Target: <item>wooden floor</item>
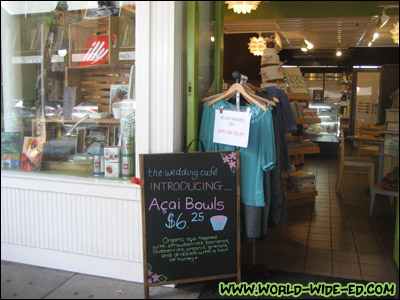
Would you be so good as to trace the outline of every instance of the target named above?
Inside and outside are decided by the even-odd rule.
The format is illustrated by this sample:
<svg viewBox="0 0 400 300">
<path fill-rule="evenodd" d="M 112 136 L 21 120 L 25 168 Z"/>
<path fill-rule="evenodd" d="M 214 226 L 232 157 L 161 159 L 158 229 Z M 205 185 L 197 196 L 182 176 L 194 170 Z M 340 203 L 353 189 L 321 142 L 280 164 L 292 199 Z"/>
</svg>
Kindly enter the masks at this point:
<svg viewBox="0 0 400 300">
<path fill-rule="evenodd" d="M 265 239 L 256 239 L 256 264 L 266 265 L 269 269 L 322 275 L 379 282 L 395 282 L 399 288 L 399 273 L 393 259 L 393 255 L 396 209 L 397 201 L 390 207 L 388 197 L 380 195 L 376 197 L 373 215 L 369 218 L 369 193 L 365 188 L 368 184 L 367 174 L 344 174 L 344 186 L 342 195 L 335 194 L 335 187 L 338 164 L 336 159 L 313 158 L 307 155 L 303 170 L 312 172 L 316 174 L 316 184 L 318 192 L 315 205 L 305 205 L 294 207 L 288 209 L 288 222 L 283 226 L 269 230 Z M 242 245 L 242 264 L 251 264 L 252 252 L 251 244 Z"/>
</svg>

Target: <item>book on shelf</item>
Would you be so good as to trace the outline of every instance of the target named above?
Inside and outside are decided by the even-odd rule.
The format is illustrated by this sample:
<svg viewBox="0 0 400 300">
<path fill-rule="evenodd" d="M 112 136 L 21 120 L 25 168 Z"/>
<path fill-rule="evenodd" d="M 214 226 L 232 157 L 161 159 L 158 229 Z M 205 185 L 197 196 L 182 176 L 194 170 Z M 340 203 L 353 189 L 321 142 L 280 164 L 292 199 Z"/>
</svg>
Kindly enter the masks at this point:
<svg viewBox="0 0 400 300">
<path fill-rule="evenodd" d="M 293 185 L 300 186 L 310 186 L 315 185 L 315 178 L 305 179 L 296 179 L 292 178 L 290 179 L 293 184 Z"/>
<path fill-rule="evenodd" d="M 311 187 L 297 188 L 295 188 L 296 192 L 304 192 L 316 190 L 315 186 Z"/>
<path fill-rule="evenodd" d="M 304 180 L 307 179 L 315 179 L 315 174 L 314 174 L 311 172 L 300 171 L 290 172 L 289 175 L 290 179 L 295 179 L 293 180 L 300 179 Z"/>
<path fill-rule="evenodd" d="M 390 131 L 399 132 L 399 122 L 388 121 L 387 124 L 387 131 Z"/>
</svg>

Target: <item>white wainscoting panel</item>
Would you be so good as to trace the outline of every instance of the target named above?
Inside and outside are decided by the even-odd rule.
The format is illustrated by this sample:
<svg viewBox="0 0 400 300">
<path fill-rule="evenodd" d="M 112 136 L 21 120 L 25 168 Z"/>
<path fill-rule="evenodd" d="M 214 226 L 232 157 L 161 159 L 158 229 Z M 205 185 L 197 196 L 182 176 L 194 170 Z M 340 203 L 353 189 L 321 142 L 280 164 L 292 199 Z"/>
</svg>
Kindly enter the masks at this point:
<svg viewBox="0 0 400 300">
<path fill-rule="evenodd" d="M 70 259 L 81 256 L 88 257 L 92 260 L 98 258 L 99 262 L 110 261 L 117 261 L 138 264 L 140 271 L 140 279 L 123 276 L 125 280 L 141 281 L 142 253 L 142 226 L 140 190 L 138 186 L 118 181 L 102 180 L 99 186 L 99 180 L 61 176 L 52 177 L 42 174 L 22 174 L 18 172 L 2 172 L 1 195 L 1 226 L 2 260 L 15 260 L 15 253 L 5 250 L 9 244 L 15 247 L 19 246 L 22 256 L 16 260 L 23 262 L 25 257 L 28 263 L 35 264 L 30 257 L 32 248 L 37 252 L 42 249 L 46 253 L 53 251 L 58 251 L 57 258 L 63 253 Z M 59 266 L 55 266 L 53 261 L 51 266 L 60 268 L 66 262 L 61 260 Z M 77 262 L 70 261 L 71 266 Z M 84 272 L 91 273 L 89 269 Z M 58 191 L 53 190 L 58 186 Z M 123 197 L 114 197 L 118 195 Z"/>
</svg>

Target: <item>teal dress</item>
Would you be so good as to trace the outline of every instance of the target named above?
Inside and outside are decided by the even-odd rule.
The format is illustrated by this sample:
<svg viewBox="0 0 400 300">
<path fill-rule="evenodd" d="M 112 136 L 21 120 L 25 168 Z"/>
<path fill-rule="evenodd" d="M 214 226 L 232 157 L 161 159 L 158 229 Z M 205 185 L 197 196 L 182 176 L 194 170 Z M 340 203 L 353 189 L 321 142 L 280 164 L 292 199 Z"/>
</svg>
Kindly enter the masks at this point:
<svg viewBox="0 0 400 300">
<path fill-rule="evenodd" d="M 241 179 L 241 184 L 240 188 L 241 194 L 241 203 L 247 205 L 261 207 L 265 207 L 263 180 L 264 182 L 264 171 L 269 171 L 275 168 L 276 157 L 273 121 L 271 111 L 268 107 L 266 112 L 256 105 L 240 107 L 245 110 L 250 107 L 251 111 L 251 117 L 249 139 L 247 148 L 239 147 L 240 155 Z M 210 106 L 206 103 L 203 110 L 200 132 L 200 138 L 204 145 L 207 151 L 220 150 L 236 150 L 235 146 L 213 143 L 213 137 L 215 114 L 215 110 L 221 108 L 234 110 L 236 106 L 224 100 L 221 100 Z"/>
</svg>

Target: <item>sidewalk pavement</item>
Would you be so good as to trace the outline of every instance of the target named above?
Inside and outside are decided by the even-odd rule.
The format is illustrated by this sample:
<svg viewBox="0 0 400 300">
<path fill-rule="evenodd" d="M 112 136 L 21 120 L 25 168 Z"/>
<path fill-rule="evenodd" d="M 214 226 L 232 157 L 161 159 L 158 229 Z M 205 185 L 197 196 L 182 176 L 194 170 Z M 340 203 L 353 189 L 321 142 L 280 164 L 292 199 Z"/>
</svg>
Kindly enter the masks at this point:
<svg viewBox="0 0 400 300">
<path fill-rule="evenodd" d="M 1 299 L 144 299 L 143 284 L 126 281 L 88 275 L 64 271 L 5 261 L 1 261 Z M 150 299 L 196 299 L 199 295 L 203 287 L 202 283 L 190 283 L 192 284 L 179 285 L 179 288 L 163 287 L 150 287 Z"/>
</svg>

